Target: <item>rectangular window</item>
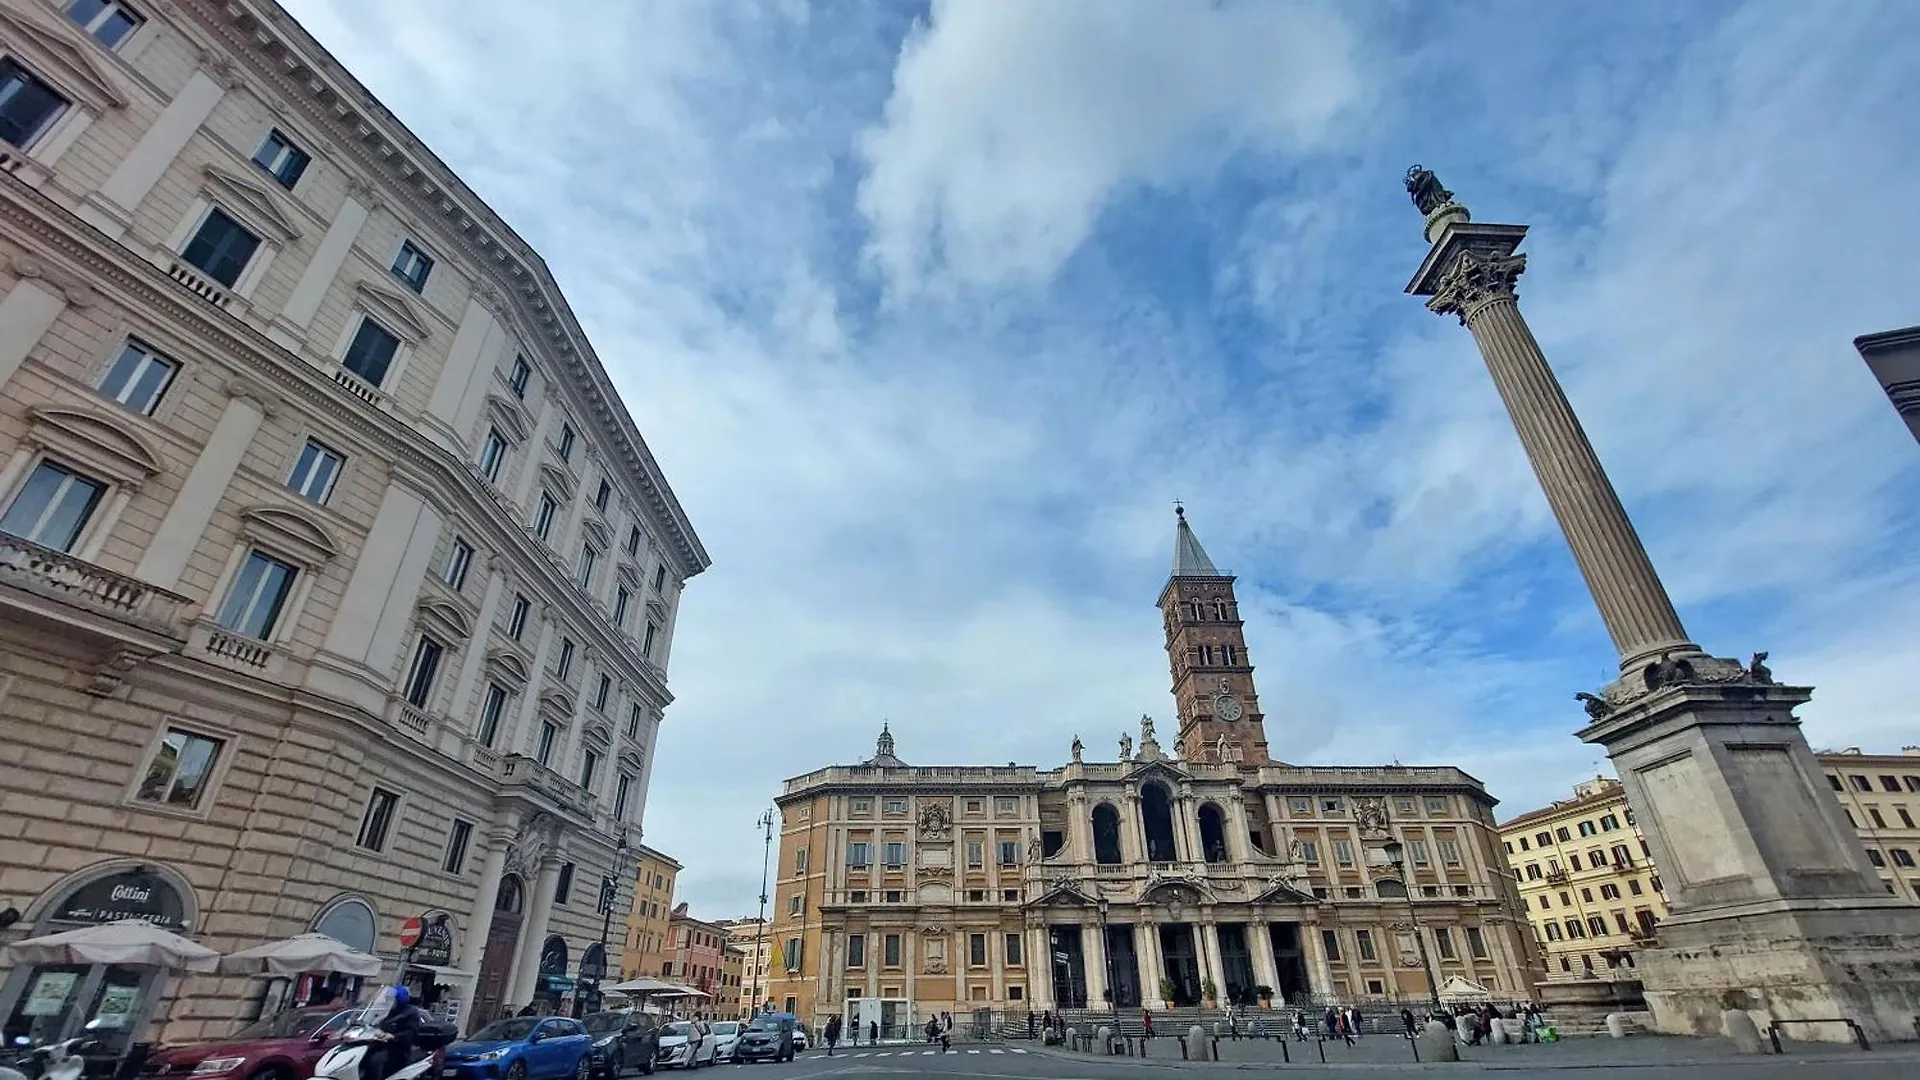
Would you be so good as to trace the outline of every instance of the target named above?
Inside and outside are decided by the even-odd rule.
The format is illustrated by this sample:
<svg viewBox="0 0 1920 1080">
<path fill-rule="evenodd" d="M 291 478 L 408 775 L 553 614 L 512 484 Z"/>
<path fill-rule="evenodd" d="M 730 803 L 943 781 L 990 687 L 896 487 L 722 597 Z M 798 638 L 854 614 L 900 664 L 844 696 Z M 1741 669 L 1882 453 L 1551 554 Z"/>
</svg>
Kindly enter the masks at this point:
<svg viewBox="0 0 1920 1080">
<path fill-rule="evenodd" d="M 524 400 L 529 384 L 531 372 L 530 366 L 523 356 L 516 355 L 509 374 L 508 384 L 511 391 L 517 399 Z"/>
<path fill-rule="evenodd" d="M 536 760 L 543 765 L 550 765 L 552 756 L 557 741 L 558 731 L 551 722 L 542 722 L 536 747 Z"/>
<path fill-rule="evenodd" d="M 121 0 L 68 0 L 64 5 L 68 18 L 109 49 L 114 49 L 144 22 L 144 18 L 131 9 Z"/>
<path fill-rule="evenodd" d="M 491 748 L 498 734 L 509 698 L 508 692 L 497 684 L 489 683 L 484 696 L 476 738 L 481 746 Z"/>
<path fill-rule="evenodd" d="M 610 481 L 603 477 L 600 481 L 596 492 L 594 501 L 596 509 L 605 512 L 609 504 L 612 491 Z"/>
<path fill-rule="evenodd" d="M 1439 853 L 1444 864 L 1450 866 L 1458 866 L 1461 862 L 1459 847 L 1455 840 L 1448 838 L 1440 838 L 1438 842 Z"/>
<path fill-rule="evenodd" d="M 356 840 L 358 846 L 366 850 L 381 851 L 385 848 L 398 807 L 400 797 L 398 793 L 375 786 L 370 796 Z"/>
<path fill-rule="evenodd" d="M 1321 802 L 1321 810 L 1325 813 L 1337 813 L 1341 811 L 1343 806 L 1342 800 L 1338 798 L 1324 798 Z"/>
<path fill-rule="evenodd" d="M 1376 952 L 1370 929 L 1358 929 L 1354 931 L 1358 955 L 1363 961 L 1371 961 L 1376 959 Z"/>
<path fill-rule="evenodd" d="M 1456 958 L 1455 944 L 1450 929 L 1446 927 L 1435 927 L 1433 931 L 1437 950 L 1439 957 L 1444 960 L 1451 960 Z"/>
<path fill-rule="evenodd" d="M 1006 933 L 1004 937 L 1004 946 L 1005 964 L 1009 966 L 1019 966 L 1023 964 L 1023 939 L 1020 933 Z"/>
<path fill-rule="evenodd" d="M 1427 813 L 1434 816 L 1440 816 L 1445 814 L 1447 810 L 1447 800 L 1443 797 L 1431 796 L 1426 798 L 1425 802 Z"/>
<path fill-rule="evenodd" d="M 472 823 L 455 818 L 451 825 L 442 865 L 443 872 L 457 876 L 462 873 L 473 829 Z"/>
<path fill-rule="evenodd" d="M 1011 816 L 1016 814 L 1018 804 L 1016 798 L 1002 797 L 995 800 L 995 812 L 997 816 Z"/>
<path fill-rule="evenodd" d="M 1002 866 L 1009 866 L 1016 865 L 1018 861 L 1018 842 L 1014 840 L 1001 840 L 998 844 L 998 863 Z"/>
<path fill-rule="evenodd" d="M 373 387 L 381 387 L 401 344 L 399 338 L 369 316 L 363 315 L 356 331 L 341 362 L 342 367 Z"/>
<path fill-rule="evenodd" d="M 1339 962 L 1342 958 L 1340 942 L 1337 932 L 1331 929 L 1323 929 L 1322 934 L 1322 946 L 1326 959 L 1330 962 Z"/>
<path fill-rule="evenodd" d="M 1867 810 L 1868 815 L 1874 827 L 1881 829 L 1886 828 L 1886 823 L 1880 811 L 1877 807 L 1868 807 Z"/>
<path fill-rule="evenodd" d="M 624 821 L 626 817 L 627 805 L 630 798 L 633 778 L 630 774 L 623 772 L 617 776 L 614 806 L 614 816 L 617 821 Z"/>
<path fill-rule="evenodd" d="M 288 477 L 286 484 L 288 490 L 318 505 L 326 504 L 344 466 L 344 455 L 313 439 L 307 439 Z"/>
<path fill-rule="evenodd" d="M 631 526 L 625 544 L 625 551 L 630 556 L 636 556 L 642 541 L 642 533 L 638 526 Z"/>
<path fill-rule="evenodd" d="M 969 966 L 982 967 L 987 964 L 987 938 L 985 934 L 979 933 L 969 934 L 968 941 Z"/>
<path fill-rule="evenodd" d="M 272 129 L 252 158 L 253 162 L 269 174 L 286 190 L 293 190 L 312 159 L 280 131 Z"/>
<path fill-rule="evenodd" d="M 570 424 L 563 422 L 557 448 L 558 454 L 562 462 L 570 462 L 577 438 L 575 431 Z"/>
<path fill-rule="evenodd" d="M 135 793 L 137 800 L 185 809 L 197 809 L 210 781 L 224 742 L 171 727 L 166 733 L 148 764 L 143 778 Z"/>
<path fill-rule="evenodd" d="M 664 564 L 657 566 L 652 581 L 652 589 L 657 593 L 663 591 L 665 582 L 666 570 Z"/>
<path fill-rule="evenodd" d="M 232 288 L 255 254 L 261 240 L 218 207 L 211 210 L 183 251 L 182 259 L 222 286 Z"/>
<path fill-rule="evenodd" d="M 594 708 L 604 710 L 609 702 L 612 691 L 612 679 L 610 675 L 603 673 L 598 677 L 594 702 Z"/>
<path fill-rule="evenodd" d="M 1851 783 L 1856 790 L 1864 792 L 1870 792 L 1873 786 L 1865 775 L 1854 774 L 1850 776 Z"/>
<path fill-rule="evenodd" d="M 1353 852 L 1351 841 L 1346 839 L 1334 839 L 1332 845 L 1336 861 L 1339 866 L 1348 867 L 1353 866 Z"/>
<path fill-rule="evenodd" d="M 612 613 L 612 619 L 617 628 L 624 629 L 624 620 L 630 603 L 631 593 L 624 587 L 617 587 L 615 600 Z"/>
<path fill-rule="evenodd" d="M 1422 840 L 1411 840 L 1407 845 L 1412 862 L 1418 866 L 1424 866 L 1429 864 L 1429 858 L 1426 841 Z"/>
<path fill-rule="evenodd" d="M 555 892 L 555 904 L 565 905 L 568 901 L 575 872 L 575 863 L 563 863 L 560 869 L 559 877 Z"/>
<path fill-rule="evenodd" d="M 417 647 L 404 694 L 406 702 L 416 708 L 425 709 L 430 705 L 439 666 L 444 653 L 443 646 L 430 637 L 422 636 Z"/>
<path fill-rule="evenodd" d="M 472 546 L 461 538 L 455 537 L 451 543 L 448 556 L 441 575 L 444 583 L 457 591 L 463 588 L 474 554 Z"/>
<path fill-rule="evenodd" d="M 490 428 L 484 440 L 477 463 L 479 470 L 489 483 L 498 484 L 507 454 L 508 447 L 505 439 L 497 429 Z"/>
<path fill-rule="evenodd" d="M 590 749 L 583 752 L 581 767 L 578 778 L 579 786 L 590 791 L 596 778 L 599 755 Z"/>
<path fill-rule="evenodd" d="M 863 815 L 871 813 L 872 806 L 870 798 L 863 798 L 855 797 L 850 802 L 850 812 L 857 815 Z"/>
<path fill-rule="evenodd" d="M 179 365 L 136 340 L 128 339 L 120 356 L 104 375 L 98 387 L 101 396 L 141 415 L 152 415 L 179 370 Z"/>
<path fill-rule="evenodd" d="M 898 934 L 886 934 L 883 938 L 883 964 L 888 967 L 900 967 L 902 960 L 902 937 Z"/>
<path fill-rule="evenodd" d="M 1608 928 L 1603 918 L 1599 916 L 1588 916 L 1587 924 L 1590 935 L 1595 938 L 1602 938 L 1608 935 Z"/>
<path fill-rule="evenodd" d="M 1484 933 L 1481 927 L 1475 926 L 1470 926 L 1465 929 L 1470 953 L 1475 959 L 1487 959 L 1488 953 Z"/>
<path fill-rule="evenodd" d="M 1903 806 L 1894 808 L 1902 823 L 1903 827 L 1910 829 L 1915 828 L 1915 823 L 1913 818 L 1907 809 Z"/>
<path fill-rule="evenodd" d="M 1311 840 L 1297 840 L 1301 861 L 1308 865 L 1319 865 L 1319 857 L 1316 842 Z"/>
<path fill-rule="evenodd" d="M 51 461 L 42 460 L 36 467 L 0 520 L 0 531 L 54 550 L 69 552 L 77 542 L 106 490 L 106 485 Z"/>
<path fill-rule="evenodd" d="M 793 869 L 793 873 L 798 874 L 804 873 L 807 869 L 808 863 L 808 849 L 802 848 L 794 851 Z"/>
<path fill-rule="evenodd" d="M 847 958 L 846 963 L 848 968 L 862 968 L 865 964 L 865 936 L 861 934 L 850 934 L 847 938 Z"/>
<path fill-rule="evenodd" d="M 888 842 L 885 846 L 885 859 L 887 868 L 891 870 L 904 869 L 907 861 L 907 845 L 902 842 Z"/>
<path fill-rule="evenodd" d="M 539 498 L 533 525 L 533 530 L 538 538 L 544 541 L 549 540 L 553 524 L 557 516 L 558 505 L 551 495 L 543 491 Z"/>
<path fill-rule="evenodd" d="M 651 660 L 658 627 L 650 620 L 645 625 L 642 647 L 643 658 Z"/>
<path fill-rule="evenodd" d="M 630 739 L 640 739 L 643 715 L 641 707 L 638 703 L 630 705 L 624 734 Z"/>
<path fill-rule="evenodd" d="M 863 869 L 870 866 L 870 843 L 863 841 L 853 841 L 848 844 L 847 853 L 847 864 L 850 868 Z"/>
<path fill-rule="evenodd" d="M 803 959 L 803 939 L 798 937 L 790 937 L 785 941 L 783 949 L 783 963 L 786 971 L 793 972 L 800 971 Z"/>
<path fill-rule="evenodd" d="M 24 151 L 67 107 L 69 102 L 48 84 L 30 73 L 10 57 L 0 57 L 0 139 Z"/>
<path fill-rule="evenodd" d="M 1889 851 L 1895 865 L 1904 868 L 1911 868 L 1915 866 L 1914 856 L 1906 849 L 1900 848 L 1894 848 Z"/>
<path fill-rule="evenodd" d="M 434 265 L 433 260 L 421 251 L 410 241 L 404 241 L 391 267 L 391 272 L 417 294 L 423 293 L 426 282 Z"/>
<path fill-rule="evenodd" d="M 1564 842 L 1571 840 L 1572 835 L 1569 829 L 1565 825 L 1554 829 L 1554 837 L 1558 840 Z"/>
<path fill-rule="evenodd" d="M 595 568 L 597 564 L 598 552 L 590 545 L 583 545 L 576 572 L 576 581 L 579 586 L 584 589 L 590 588 Z"/>
<path fill-rule="evenodd" d="M 273 634 L 294 585 L 298 571 L 290 564 L 255 550 L 250 551 L 229 588 L 227 597 L 220 609 L 217 622 L 225 629 L 264 641 Z"/>
<path fill-rule="evenodd" d="M 516 594 L 510 615 L 508 627 L 508 635 L 514 640 L 518 641 L 522 639 L 530 613 L 531 603 L 528 598 L 520 594 Z"/>
<path fill-rule="evenodd" d="M 562 680 L 568 679 L 570 673 L 575 651 L 574 642 L 568 637 L 563 636 L 561 640 L 560 651 L 555 667 L 555 675 Z"/>
</svg>

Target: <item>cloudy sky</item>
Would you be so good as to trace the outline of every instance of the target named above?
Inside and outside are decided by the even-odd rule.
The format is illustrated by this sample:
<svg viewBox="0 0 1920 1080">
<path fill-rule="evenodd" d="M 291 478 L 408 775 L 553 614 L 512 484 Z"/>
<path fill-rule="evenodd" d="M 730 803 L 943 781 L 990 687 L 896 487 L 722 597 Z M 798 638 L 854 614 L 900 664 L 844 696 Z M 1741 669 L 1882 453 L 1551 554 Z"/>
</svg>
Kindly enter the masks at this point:
<svg viewBox="0 0 1920 1080">
<path fill-rule="evenodd" d="M 1222 0 L 971 0 L 927 3 L 285 0 L 307 27 L 546 255 L 715 560 L 688 588 L 671 662 L 674 689 L 646 818 L 647 841 L 685 861 L 682 894 L 710 917 L 752 912 L 761 876 L 756 818 L 787 775 L 867 756 L 884 717 L 910 763 L 1060 763 L 1076 732 L 1102 753 L 1143 713 L 1172 713 L 1155 599 L 1166 574 L 1178 497 L 1217 563 L 1235 570 L 1273 750 L 1294 763 L 1455 762 L 1485 780 L 1510 814 L 1557 796 L 1602 760 L 1569 734 L 1584 720 L 1571 695 L 1610 678 L 1612 652 L 1468 335 L 1400 292 L 1425 250 L 1400 174 L 1423 162 L 1484 220 L 1531 224 L 1523 303 L 1698 641 L 1722 656 L 1769 649 L 1777 676 L 1819 688 L 1803 715 L 1813 743 L 1889 749 L 1920 741 L 1919 451 L 1849 344 L 1856 335 L 1920 322 L 1920 68 L 1898 43 L 1920 40 L 1920 5 L 1906 2 L 1311 4 Z"/>
</svg>

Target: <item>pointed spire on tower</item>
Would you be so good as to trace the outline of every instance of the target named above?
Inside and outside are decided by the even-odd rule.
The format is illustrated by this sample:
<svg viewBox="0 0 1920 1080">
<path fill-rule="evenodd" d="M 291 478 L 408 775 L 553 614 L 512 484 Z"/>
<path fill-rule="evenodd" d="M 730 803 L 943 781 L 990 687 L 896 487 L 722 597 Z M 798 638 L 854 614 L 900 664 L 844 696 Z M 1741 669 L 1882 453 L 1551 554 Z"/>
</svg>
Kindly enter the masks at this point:
<svg viewBox="0 0 1920 1080">
<path fill-rule="evenodd" d="M 881 767 L 905 767 L 905 763 L 895 755 L 895 742 L 890 733 L 888 722 L 883 720 L 883 728 L 876 741 L 876 755 L 863 764 L 868 766 Z"/>
<path fill-rule="evenodd" d="M 1176 502 L 1177 527 L 1171 574 L 1173 578 L 1190 577 L 1215 577 L 1224 576 L 1213 564 L 1185 518 L 1183 505 Z"/>
</svg>

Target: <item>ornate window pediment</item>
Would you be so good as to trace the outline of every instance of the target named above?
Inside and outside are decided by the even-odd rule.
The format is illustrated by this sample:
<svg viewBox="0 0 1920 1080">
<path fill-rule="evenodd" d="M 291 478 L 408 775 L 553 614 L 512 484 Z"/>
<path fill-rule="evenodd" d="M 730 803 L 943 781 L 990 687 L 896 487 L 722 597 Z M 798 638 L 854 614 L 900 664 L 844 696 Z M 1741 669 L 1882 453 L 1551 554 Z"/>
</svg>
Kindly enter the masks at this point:
<svg viewBox="0 0 1920 1080">
<path fill-rule="evenodd" d="M 547 487 L 562 501 L 571 500 L 574 494 L 576 482 L 572 474 L 550 462 L 543 462 L 540 468 L 543 479 Z"/>
<path fill-rule="evenodd" d="M 618 762 L 621 767 L 637 775 L 644 769 L 644 760 L 639 753 L 631 749 L 626 749 L 619 754 Z"/>
<path fill-rule="evenodd" d="M 616 571 L 617 576 L 620 581 L 634 591 L 641 591 L 642 585 L 639 570 L 633 563 L 624 561 L 618 564 Z"/>
<path fill-rule="evenodd" d="M 595 723 L 589 725 L 583 733 L 586 741 L 599 747 L 604 748 L 612 744 L 612 731 L 604 724 Z"/>
<path fill-rule="evenodd" d="M 258 506 L 241 512 L 241 529 L 244 535 L 310 568 L 319 565 L 339 555 L 338 545 L 323 526 L 305 514 L 284 507 Z"/>
<path fill-rule="evenodd" d="M 0 26 L 10 31 L 17 47 L 24 45 L 28 60 L 36 66 L 45 65 L 40 73 L 53 80 L 57 86 L 78 96 L 81 103 L 96 113 L 127 105 L 128 95 L 123 77 L 96 61 L 85 48 L 76 43 L 64 25 L 54 26 L 44 24 L 36 17 L 11 5 L 0 4 Z"/>
<path fill-rule="evenodd" d="M 373 316 L 395 333 L 414 345 L 430 337 L 430 329 L 416 312 L 412 303 L 395 293 L 362 280 L 356 283 L 355 287 L 361 303 Z"/>
<path fill-rule="evenodd" d="M 471 637 L 471 625 L 465 614 L 453 605 L 443 601 L 429 599 L 421 602 L 417 607 L 418 618 L 422 625 L 445 638 L 465 640 Z"/>
<path fill-rule="evenodd" d="M 533 428 L 531 418 L 524 407 L 497 394 L 488 394 L 487 401 L 489 413 L 504 434 L 515 443 L 525 443 L 529 438 Z"/>
<path fill-rule="evenodd" d="M 513 690 L 518 690 L 526 686 L 530 676 L 524 661 L 513 651 L 503 648 L 495 648 L 487 654 L 484 662 L 487 672 Z"/>
<path fill-rule="evenodd" d="M 208 193 L 246 222 L 273 236 L 283 245 L 300 236 L 301 231 L 291 217 L 281 209 L 278 198 L 259 185 L 215 166 L 207 166 L 203 172 Z"/>
<path fill-rule="evenodd" d="M 605 525 L 589 516 L 582 523 L 582 533 L 584 538 L 602 552 L 610 550 L 611 546 L 611 534 Z"/>
<path fill-rule="evenodd" d="M 560 714 L 563 723 L 570 722 L 576 711 L 576 703 L 573 695 L 564 689 L 556 687 L 543 693 L 540 698 L 541 711 Z"/>
<path fill-rule="evenodd" d="M 135 487 L 162 470 L 161 462 L 144 441 L 119 419 L 99 413 L 74 409 L 42 407 L 30 410 L 31 422 L 28 441 L 48 451 L 72 460 L 75 465 L 129 487 Z"/>
<path fill-rule="evenodd" d="M 658 625 L 664 628 L 668 621 L 669 615 L 668 609 L 665 603 L 657 597 L 650 597 L 646 602 L 646 608 L 649 614 Z"/>
</svg>

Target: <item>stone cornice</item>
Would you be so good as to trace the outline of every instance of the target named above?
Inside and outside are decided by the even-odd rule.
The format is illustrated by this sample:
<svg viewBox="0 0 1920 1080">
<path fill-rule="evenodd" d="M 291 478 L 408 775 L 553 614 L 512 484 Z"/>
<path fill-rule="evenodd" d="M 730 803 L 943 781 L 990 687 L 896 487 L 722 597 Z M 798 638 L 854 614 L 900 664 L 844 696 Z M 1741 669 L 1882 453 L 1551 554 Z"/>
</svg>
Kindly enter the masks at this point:
<svg viewBox="0 0 1920 1080">
<path fill-rule="evenodd" d="M 647 505 L 670 535 L 682 578 L 698 575 L 711 561 L 638 429 L 545 264 L 544 260 L 316 41 L 276 6 L 245 0 L 184 0 L 179 11 L 196 15 L 206 29 L 321 128 L 370 175 L 382 178 L 381 195 L 404 201 L 413 223 L 433 223 L 442 244 L 465 255 L 469 273 L 491 268 L 506 286 L 518 326 L 538 330 L 527 338 L 545 344 L 550 370 L 566 369 L 575 392 L 602 431 L 629 476 L 636 477 Z"/>
<path fill-rule="evenodd" d="M 663 679 L 599 608 L 548 555 L 545 546 L 506 512 L 464 462 L 425 438 L 398 417 L 373 409 L 333 382 L 322 371 L 232 315 L 197 300 L 153 265 L 113 242 L 11 176 L 0 175 L 0 218 L 12 243 L 33 249 L 31 257 L 61 273 L 113 290 L 120 301 L 170 323 L 205 346 L 203 354 L 228 367 L 231 374 L 250 377 L 266 393 L 345 429 L 372 448 L 393 470 L 394 478 L 418 487 L 445 512 L 479 524 L 481 545 L 512 559 L 519 579 L 530 584 L 548 605 L 559 608 L 599 654 L 618 656 L 621 678 L 646 689 L 658 709 L 674 700 Z"/>
</svg>

